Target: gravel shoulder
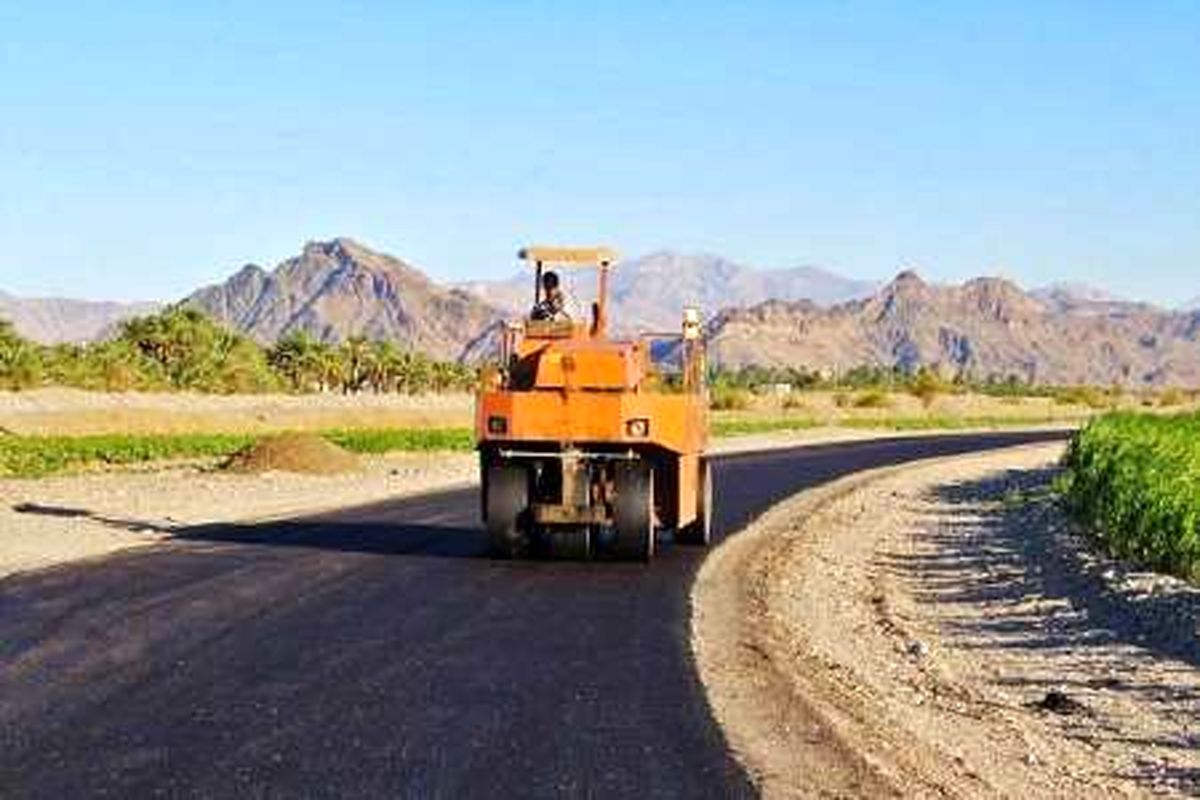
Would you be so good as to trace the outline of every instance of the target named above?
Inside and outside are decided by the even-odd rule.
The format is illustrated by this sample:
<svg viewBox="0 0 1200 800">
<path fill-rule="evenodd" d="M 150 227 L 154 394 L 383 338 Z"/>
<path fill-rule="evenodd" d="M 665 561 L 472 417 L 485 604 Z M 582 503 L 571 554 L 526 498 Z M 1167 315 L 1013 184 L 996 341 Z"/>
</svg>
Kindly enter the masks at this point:
<svg viewBox="0 0 1200 800">
<path fill-rule="evenodd" d="M 79 559 L 97 557 L 124 549 L 158 543 L 191 526 L 297 516 L 469 484 L 478 479 L 475 454 L 394 454 L 360 459 L 361 469 L 338 476 L 317 476 L 275 472 L 253 475 L 222 472 L 209 465 L 191 464 L 28 480 L 0 479 L 0 577 Z"/>
<path fill-rule="evenodd" d="M 1200 794 L 1200 589 L 1174 579 L 1130 570 L 1089 553 L 1046 492 L 1062 447 L 1054 444 L 956 458 L 858 475 L 785 502 L 718 548 L 701 569 L 693 594 L 693 646 L 711 704 L 735 751 L 768 797 L 833 796 L 1080 797 Z"/>
</svg>

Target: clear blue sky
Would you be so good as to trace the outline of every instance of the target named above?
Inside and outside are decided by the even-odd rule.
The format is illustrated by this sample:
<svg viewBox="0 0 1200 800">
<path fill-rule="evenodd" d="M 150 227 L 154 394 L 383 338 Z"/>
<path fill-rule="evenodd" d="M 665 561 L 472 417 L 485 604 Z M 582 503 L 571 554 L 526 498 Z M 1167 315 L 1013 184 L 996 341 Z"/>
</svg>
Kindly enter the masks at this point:
<svg viewBox="0 0 1200 800">
<path fill-rule="evenodd" d="M 934 280 L 955 280 L 985 272 L 1036 285 L 1056 279 L 1089 281 L 1129 295 L 1171 302 L 1200 293 L 1200 2 L 655 3 L 132 3 L 21 3 L 0 4 L 0 289 L 23 294 L 63 294 L 101 298 L 174 298 L 251 260 L 268 265 L 296 252 L 303 241 L 345 234 L 409 259 L 442 280 L 508 275 L 516 247 L 531 240 L 610 243 L 633 254 L 662 247 L 715 252 L 762 267 L 816 263 L 850 275 L 882 279 L 913 263 Z"/>
</svg>

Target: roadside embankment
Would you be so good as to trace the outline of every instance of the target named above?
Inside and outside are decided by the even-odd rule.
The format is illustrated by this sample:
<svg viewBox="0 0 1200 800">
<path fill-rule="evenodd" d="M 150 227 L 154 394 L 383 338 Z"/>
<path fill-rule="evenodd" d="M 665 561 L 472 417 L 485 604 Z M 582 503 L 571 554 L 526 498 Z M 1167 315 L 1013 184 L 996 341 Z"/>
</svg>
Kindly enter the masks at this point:
<svg viewBox="0 0 1200 800">
<path fill-rule="evenodd" d="M 767 797 L 849 796 L 1068 797 L 1187 795 L 1200 791 L 1200 589 L 1172 577 L 1134 571 L 1090 552 L 1048 490 L 1063 446 L 1041 445 L 888 469 L 852 477 L 785 502 L 717 549 L 700 570 L 693 594 L 693 645 L 712 708 L 737 753 Z"/>
</svg>

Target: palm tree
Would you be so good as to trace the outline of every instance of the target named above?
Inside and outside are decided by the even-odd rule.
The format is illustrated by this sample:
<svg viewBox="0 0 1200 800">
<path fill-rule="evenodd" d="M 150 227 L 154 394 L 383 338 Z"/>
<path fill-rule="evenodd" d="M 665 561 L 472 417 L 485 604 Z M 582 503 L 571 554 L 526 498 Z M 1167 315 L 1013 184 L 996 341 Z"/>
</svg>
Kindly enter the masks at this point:
<svg viewBox="0 0 1200 800">
<path fill-rule="evenodd" d="M 390 392 L 395 390 L 398 376 L 402 366 L 401 356 L 394 343 L 388 340 L 375 340 L 371 345 L 370 374 L 367 379 L 375 393 Z"/>
<path fill-rule="evenodd" d="M 293 390 L 298 392 L 311 391 L 315 386 L 319 388 L 323 382 L 323 360 L 322 345 L 306 331 L 296 330 L 285 336 L 268 352 L 268 363 L 287 380 Z"/>
<path fill-rule="evenodd" d="M 372 362 L 372 349 L 367 339 L 362 336 L 352 336 L 341 346 L 341 353 L 345 368 L 343 379 L 343 392 L 348 393 L 359 393 L 367 383 L 373 367 Z"/>
<path fill-rule="evenodd" d="M 422 394 L 429 390 L 432 384 L 432 365 L 429 359 L 423 354 L 407 350 L 402 357 L 402 365 L 398 388 L 409 394 Z"/>
<path fill-rule="evenodd" d="M 318 342 L 315 347 L 313 356 L 319 377 L 318 382 L 322 392 L 332 391 L 336 387 L 340 387 L 344 384 L 346 372 L 345 365 L 340 351 L 323 342 Z"/>
</svg>

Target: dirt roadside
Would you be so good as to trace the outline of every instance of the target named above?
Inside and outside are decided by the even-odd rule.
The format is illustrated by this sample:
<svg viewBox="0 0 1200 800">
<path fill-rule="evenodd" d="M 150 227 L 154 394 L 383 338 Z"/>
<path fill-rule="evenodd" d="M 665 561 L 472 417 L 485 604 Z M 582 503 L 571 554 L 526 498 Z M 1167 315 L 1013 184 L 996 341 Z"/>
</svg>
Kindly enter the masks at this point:
<svg viewBox="0 0 1200 800">
<path fill-rule="evenodd" d="M 938 461 L 855 476 L 786 502 L 716 550 L 702 568 L 693 593 L 693 646 L 710 702 L 734 749 L 767 797 L 859 796 L 1074 797 L 1186 795 L 1200 793 L 1200 590 L 1171 578 L 1132 571 L 1087 553 L 1046 492 L 1061 447 L 1037 446 Z"/>
<path fill-rule="evenodd" d="M 164 541 L 180 530 L 193 526 L 303 515 L 469 484 L 477 479 L 477 458 L 471 453 L 399 454 L 361 459 L 361 469 L 344 475 L 326 476 L 271 472 L 255 475 L 218 471 L 210 465 L 194 464 L 35 479 L 0 479 L 0 579 L 7 575 Z"/>
<path fill-rule="evenodd" d="M 358 428 L 469 426 L 473 421 L 474 397 L 468 393 L 413 395 L 394 394 L 226 395 L 191 393 L 96 392 L 57 387 L 18 392 L 0 391 L 0 434 L 73 436 L 108 434 L 233 433 L 262 434 L 282 431 Z"/>
</svg>

